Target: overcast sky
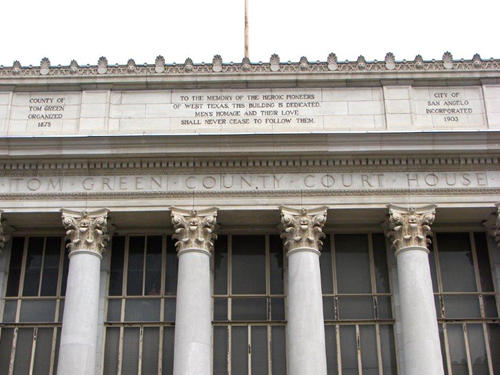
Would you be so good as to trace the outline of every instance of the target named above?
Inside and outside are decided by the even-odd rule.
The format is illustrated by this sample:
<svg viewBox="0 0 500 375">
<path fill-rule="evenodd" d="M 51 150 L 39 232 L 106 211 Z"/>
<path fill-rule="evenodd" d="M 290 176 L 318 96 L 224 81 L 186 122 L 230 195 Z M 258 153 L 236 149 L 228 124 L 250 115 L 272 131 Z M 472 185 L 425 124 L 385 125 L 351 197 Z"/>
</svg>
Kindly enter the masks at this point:
<svg viewBox="0 0 500 375">
<path fill-rule="evenodd" d="M 215 54 L 220 54 L 225 62 L 242 60 L 244 52 L 244 0 L 165 0 L 161 1 L 97 0 L 0 0 L 0 64 L 9 66 L 17 59 L 24 65 L 38 65 L 42 57 L 48 57 L 53 65 L 68 65 L 72 58 L 80 64 L 95 64 L 100 56 L 106 56 L 110 64 L 125 64 L 130 57 L 138 63 L 153 63 L 157 55 L 162 54 L 168 63 L 181 63 L 190 56 L 195 63 L 210 62 Z M 500 0 L 420 0 L 416 1 L 402 0 L 249 0 L 250 38 L 250 58 L 253 62 L 269 60 L 271 54 L 278 53 L 282 61 L 297 61 L 303 55 L 310 61 L 325 60 L 329 52 L 335 52 L 339 60 L 355 60 L 361 53 L 368 60 L 383 60 L 386 52 L 393 51 L 397 60 L 412 59 L 419 53 L 426 59 L 440 59 L 445 51 L 449 50 L 455 58 L 471 58 L 477 51 L 483 58 L 500 57 Z"/>
</svg>

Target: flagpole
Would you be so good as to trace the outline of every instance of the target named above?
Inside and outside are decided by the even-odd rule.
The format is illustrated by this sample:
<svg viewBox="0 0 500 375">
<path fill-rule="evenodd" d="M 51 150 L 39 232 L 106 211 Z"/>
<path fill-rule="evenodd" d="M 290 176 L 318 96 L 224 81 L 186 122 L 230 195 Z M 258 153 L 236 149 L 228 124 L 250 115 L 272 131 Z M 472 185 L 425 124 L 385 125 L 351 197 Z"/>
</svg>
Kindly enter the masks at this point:
<svg viewBox="0 0 500 375">
<path fill-rule="evenodd" d="M 248 0 L 245 0 L 245 47 L 244 45 L 245 53 L 245 58 L 249 58 L 248 33 Z"/>
</svg>

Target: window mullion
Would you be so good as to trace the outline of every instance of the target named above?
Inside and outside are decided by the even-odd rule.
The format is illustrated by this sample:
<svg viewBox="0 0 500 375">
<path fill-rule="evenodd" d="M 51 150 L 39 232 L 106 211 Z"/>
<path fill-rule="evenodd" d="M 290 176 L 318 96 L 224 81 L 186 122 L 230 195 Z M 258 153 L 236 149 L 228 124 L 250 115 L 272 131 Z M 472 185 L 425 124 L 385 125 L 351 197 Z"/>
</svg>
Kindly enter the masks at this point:
<svg viewBox="0 0 500 375">
<path fill-rule="evenodd" d="M 34 327 L 33 330 L 33 335 L 32 339 L 31 352 L 29 370 L 29 375 L 33 375 L 34 373 L 34 369 L 35 355 L 37 343 L 38 333 L 38 327 Z"/>
<path fill-rule="evenodd" d="M 473 232 L 469 232 L 470 247 L 471 247 L 473 265 L 476 287 L 477 294 L 476 295 L 479 299 L 480 314 L 481 318 L 485 318 L 486 316 L 483 297 L 482 292 L 482 288 L 480 280 L 480 275 L 477 256 L 477 251 Z"/>
<path fill-rule="evenodd" d="M 41 261 L 40 270 L 38 287 L 37 296 L 41 296 L 42 285 L 43 279 L 44 270 L 45 258 L 46 251 L 47 237 L 44 237 L 43 240 L 42 254 Z"/>
<path fill-rule="evenodd" d="M 473 374 L 472 366 L 469 343 L 468 336 L 467 324 L 463 321 L 462 326 L 463 336 L 465 347 L 467 361 L 467 365 L 469 374 Z"/>
<path fill-rule="evenodd" d="M 485 345 L 487 356 L 487 360 L 489 372 L 489 374 L 494 374 L 493 365 L 492 355 L 491 353 L 490 342 L 487 328 L 487 324 L 483 322 L 482 324 L 483 332 L 484 343 Z"/>
</svg>

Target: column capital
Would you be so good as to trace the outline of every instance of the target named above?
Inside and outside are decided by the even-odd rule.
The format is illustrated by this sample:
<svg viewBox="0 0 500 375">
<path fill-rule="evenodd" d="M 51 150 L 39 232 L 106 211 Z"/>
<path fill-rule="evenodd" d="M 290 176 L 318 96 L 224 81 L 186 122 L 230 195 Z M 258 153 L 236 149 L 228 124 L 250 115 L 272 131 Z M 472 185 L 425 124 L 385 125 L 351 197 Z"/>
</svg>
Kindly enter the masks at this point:
<svg viewBox="0 0 500 375">
<path fill-rule="evenodd" d="M 299 209 L 287 207 L 280 207 L 281 219 L 281 237 L 284 242 L 284 247 L 287 254 L 297 249 L 309 248 L 318 252 L 321 250 L 323 244 L 321 240 L 325 236 L 322 230 L 326 221 L 327 213 L 327 206 L 309 209 L 301 208 Z"/>
<path fill-rule="evenodd" d="M 62 219 L 62 223 L 66 231 L 66 239 L 70 241 L 67 245 L 70 256 L 78 252 L 84 252 L 93 253 L 101 257 L 107 246 L 110 237 L 108 231 L 108 221 L 109 209 L 103 209 L 92 211 L 76 211 L 65 209 L 61 209 Z"/>
<path fill-rule="evenodd" d="M 214 242 L 217 237 L 215 232 L 217 212 L 217 207 L 199 210 L 190 210 L 172 207 L 171 212 L 172 223 L 174 227 L 174 231 L 173 238 L 177 240 L 175 245 L 177 250 L 178 255 L 188 250 L 195 250 L 205 252 L 211 256 L 214 248 Z"/>
<path fill-rule="evenodd" d="M 389 211 L 386 223 L 386 235 L 389 239 L 393 248 L 397 254 L 400 250 L 411 247 L 419 247 L 424 249 L 428 252 L 428 246 L 431 242 L 429 236 L 432 236 L 431 226 L 435 217 L 436 205 L 430 205 L 419 207 L 412 207 L 408 208 L 392 205 L 388 206 Z"/>
<path fill-rule="evenodd" d="M 2 218 L 3 211 L 1 209 L 0 212 L 0 254 L 4 248 L 8 238 L 5 232 L 4 224 L 4 220 Z"/>
<path fill-rule="evenodd" d="M 492 213 L 487 219 L 482 222 L 483 226 L 485 226 L 488 231 L 488 232 L 493 238 L 496 244 L 498 249 L 500 249 L 500 203 L 497 203 L 495 212 Z"/>
</svg>

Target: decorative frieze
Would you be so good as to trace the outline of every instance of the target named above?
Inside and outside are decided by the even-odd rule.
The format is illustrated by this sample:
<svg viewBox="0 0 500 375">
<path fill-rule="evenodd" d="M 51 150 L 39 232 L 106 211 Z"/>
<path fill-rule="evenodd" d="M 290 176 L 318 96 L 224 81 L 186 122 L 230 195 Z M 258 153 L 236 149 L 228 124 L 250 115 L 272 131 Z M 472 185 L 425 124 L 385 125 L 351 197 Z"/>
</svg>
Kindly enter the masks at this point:
<svg viewBox="0 0 500 375">
<path fill-rule="evenodd" d="M 491 214 L 487 220 L 483 221 L 483 225 L 487 228 L 488 232 L 493 238 L 499 249 L 500 249 L 500 203 L 497 203 L 495 212 Z"/>
<path fill-rule="evenodd" d="M 217 237 L 215 232 L 217 212 L 217 208 L 212 208 L 200 210 L 189 210 L 177 208 L 172 208 L 171 213 L 172 221 L 174 228 L 173 238 L 177 240 L 176 247 L 178 255 L 184 251 L 194 249 L 204 251 L 211 254 L 214 248 L 214 242 Z"/>
<path fill-rule="evenodd" d="M 62 222 L 66 232 L 66 239 L 70 241 L 67 245 L 70 256 L 74 253 L 80 251 L 92 252 L 102 256 L 107 246 L 110 237 L 108 233 L 108 218 L 109 210 L 104 209 L 93 211 L 77 211 L 62 209 Z"/>
<path fill-rule="evenodd" d="M 306 248 L 320 251 L 323 243 L 321 240 L 325 236 L 322 230 L 326 221 L 327 213 L 327 207 L 324 206 L 311 209 L 302 208 L 298 209 L 286 207 L 281 207 L 281 238 L 283 239 L 285 251 L 289 253 L 294 250 Z"/>
<path fill-rule="evenodd" d="M 386 224 L 386 235 L 389 239 L 393 248 L 396 253 L 404 248 L 415 247 L 419 247 L 427 249 L 431 242 L 430 237 L 432 234 L 430 225 L 434 222 L 436 205 L 432 205 L 416 208 L 411 207 L 407 208 L 389 205 L 389 212 Z"/>
</svg>

